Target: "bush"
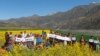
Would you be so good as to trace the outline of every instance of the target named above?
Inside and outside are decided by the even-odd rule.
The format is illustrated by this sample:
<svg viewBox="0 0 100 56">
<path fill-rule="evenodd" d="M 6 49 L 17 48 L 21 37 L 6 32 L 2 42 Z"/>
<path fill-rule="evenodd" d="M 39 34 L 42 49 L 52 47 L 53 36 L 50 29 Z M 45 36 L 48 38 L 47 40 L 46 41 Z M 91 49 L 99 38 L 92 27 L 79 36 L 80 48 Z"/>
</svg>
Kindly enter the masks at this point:
<svg viewBox="0 0 100 56">
<path fill-rule="evenodd" d="M 80 45 L 81 44 L 77 43 L 71 46 L 65 46 L 56 44 L 54 47 L 45 48 L 35 49 L 28 49 L 27 47 L 15 45 L 14 46 L 13 50 L 10 52 L 6 52 L 5 50 L 1 51 L 3 53 L 0 53 L 0 56 L 3 54 L 6 54 L 5 55 L 6 56 L 99 56 L 100 54 L 95 52 L 96 51 L 91 51 L 93 50 L 89 49 L 88 45 L 80 47 Z M 4 56 L 4 55 L 3 55 L 3 56 Z"/>
</svg>

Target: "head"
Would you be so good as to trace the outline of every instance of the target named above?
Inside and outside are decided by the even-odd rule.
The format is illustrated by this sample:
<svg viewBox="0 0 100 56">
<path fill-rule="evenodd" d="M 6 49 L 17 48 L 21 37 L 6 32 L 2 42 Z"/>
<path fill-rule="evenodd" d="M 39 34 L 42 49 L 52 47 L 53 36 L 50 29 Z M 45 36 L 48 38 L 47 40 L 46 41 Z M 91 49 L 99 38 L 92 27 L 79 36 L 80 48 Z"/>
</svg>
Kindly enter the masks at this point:
<svg viewBox="0 0 100 56">
<path fill-rule="evenodd" d="M 46 32 L 43 33 L 46 34 Z"/>
<path fill-rule="evenodd" d="M 30 37 L 29 33 L 28 35 L 27 33 L 27 37 Z"/>
<path fill-rule="evenodd" d="M 74 35 L 76 34 L 72 34 L 72 37 L 76 36 Z"/>
<path fill-rule="evenodd" d="M 12 32 L 8 33 L 11 34 L 12 34 Z"/>
<path fill-rule="evenodd" d="M 38 38 L 39 36 L 39 34 L 35 34 L 35 37 Z"/>
<path fill-rule="evenodd" d="M 53 32 L 51 29 L 50 31 L 51 35 Z"/>
<path fill-rule="evenodd" d="M 5 34 L 8 34 L 8 32 L 5 32 Z"/>
<path fill-rule="evenodd" d="M 81 38 L 84 38 L 84 35 L 81 35 Z"/>
<path fill-rule="evenodd" d="M 66 37 L 66 34 L 63 34 L 64 37 Z"/>
<path fill-rule="evenodd" d="M 72 34 L 72 33 L 69 32 L 67 35 L 68 37 L 73 35 Z"/>
<path fill-rule="evenodd" d="M 23 32 L 20 32 L 21 35 Z"/>
<path fill-rule="evenodd" d="M 18 38 L 21 38 L 23 36 L 19 35 L 18 34 Z"/>
<path fill-rule="evenodd" d="M 93 39 L 93 36 L 89 37 L 92 39 Z"/>
<path fill-rule="evenodd" d="M 15 34 L 15 38 L 16 37 L 19 35 Z"/>
<path fill-rule="evenodd" d="M 99 40 L 99 37 L 97 37 L 96 40 Z"/>
<path fill-rule="evenodd" d="M 30 34 L 33 34 L 31 31 Z"/>
<path fill-rule="evenodd" d="M 41 35 L 37 36 L 40 38 L 43 36 Z"/>
<path fill-rule="evenodd" d="M 41 31 L 44 32 L 44 30 Z"/>
<path fill-rule="evenodd" d="M 26 31 L 23 32 L 26 33 Z"/>
<path fill-rule="evenodd" d="M 84 35 L 81 35 L 81 36 L 80 40 L 85 41 Z"/>
</svg>

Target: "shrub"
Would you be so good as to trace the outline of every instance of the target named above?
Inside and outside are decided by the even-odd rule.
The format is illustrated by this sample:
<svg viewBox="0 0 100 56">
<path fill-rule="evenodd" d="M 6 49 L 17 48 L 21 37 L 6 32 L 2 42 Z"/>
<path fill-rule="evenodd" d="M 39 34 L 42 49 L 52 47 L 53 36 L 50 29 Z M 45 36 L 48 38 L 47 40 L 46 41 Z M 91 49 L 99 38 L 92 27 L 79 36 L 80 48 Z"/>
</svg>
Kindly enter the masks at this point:
<svg viewBox="0 0 100 56">
<path fill-rule="evenodd" d="M 9 53 L 5 51 L 3 51 L 6 55 L 11 56 L 99 56 L 100 54 L 95 52 L 96 51 L 91 51 L 93 50 L 89 49 L 88 45 L 80 47 L 80 45 L 81 44 L 77 43 L 75 44 L 71 46 L 72 45 L 65 46 L 56 44 L 54 47 L 45 48 L 35 49 L 28 49 L 27 47 L 15 45 L 12 51 Z"/>
</svg>

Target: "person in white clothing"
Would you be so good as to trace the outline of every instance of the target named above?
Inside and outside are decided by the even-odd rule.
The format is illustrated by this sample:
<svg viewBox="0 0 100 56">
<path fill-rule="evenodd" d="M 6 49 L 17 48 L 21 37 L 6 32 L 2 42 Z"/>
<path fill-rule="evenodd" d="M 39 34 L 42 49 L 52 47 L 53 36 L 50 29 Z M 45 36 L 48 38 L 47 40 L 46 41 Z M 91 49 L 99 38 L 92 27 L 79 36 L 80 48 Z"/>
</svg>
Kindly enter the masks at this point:
<svg viewBox="0 0 100 56">
<path fill-rule="evenodd" d="M 18 38 L 18 37 L 17 33 L 15 36 L 14 34 L 14 42 L 16 45 L 16 38 Z"/>
<path fill-rule="evenodd" d="M 51 31 L 48 35 L 49 40 L 47 41 L 49 41 L 51 46 L 53 45 L 55 38 L 56 35 L 52 32 Z"/>
<path fill-rule="evenodd" d="M 27 36 L 27 34 L 25 30 L 24 32 L 20 32 L 20 35 L 23 37 L 21 38 L 26 38 Z"/>
<path fill-rule="evenodd" d="M 93 48 L 93 46 L 94 40 L 92 35 L 91 38 L 89 40 L 89 46 L 92 50 Z"/>
<path fill-rule="evenodd" d="M 67 44 L 68 37 L 66 36 L 64 36 L 64 45 L 68 45 Z"/>
<path fill-rule="evenodd" d="M 70 39 L 67 41 L 68 45 L 71 45 L 72 43 L 71 37 L 72 37 L 71 33 L 68 33 L 67 37 Z"/>
<path fill-rule="evenodd" d="M 29 34 L 30 36 L 34 36 L 34 35 L 31 31 Z"/>
<path fill-rule="evenodd" d="M 97 50 L 99 49 L 99 39 L 97 37 L 94 41 L 94 48 L 92 49 Z"/>
<path fill-rule="evenodd" d="M 32 48 L 33 46 L 34 37 L 29 35 L 28 33 L 27 35 L 27 46 L 28 48 Z"/>
<path fill-rule="evenodd" d="M 21 40 L 22 36 L 20 35 L 16 35 L 14 36 L 15 40 L 15 44 L 21 44 L 22 38 Z"/>
<path fill-rule="evenodd" d="M 71 39 L 72 39 L 72 43 L 73 45 L 76 41 L 76 38 L 74 34 L 73 35 Z"/>
</svg>

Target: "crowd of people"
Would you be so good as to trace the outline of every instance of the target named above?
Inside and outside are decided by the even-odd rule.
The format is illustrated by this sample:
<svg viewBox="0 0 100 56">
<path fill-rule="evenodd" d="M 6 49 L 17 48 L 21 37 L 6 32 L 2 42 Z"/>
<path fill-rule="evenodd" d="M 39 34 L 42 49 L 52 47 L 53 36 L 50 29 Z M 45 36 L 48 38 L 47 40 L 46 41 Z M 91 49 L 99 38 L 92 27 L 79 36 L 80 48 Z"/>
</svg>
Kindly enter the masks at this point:
<svg viewBox="0 0 100 56">
<path fill-rule="evenodd" d="M 81 46 L 84 45 L 89 44 L 89 47 L 93 50 L 97 50 L 98 47 L 99 49 L 100 41 L 99 43 L 99 38 L 95 39 L 94 39 L 92 35 L 91 37 L 88 41 L 88 43 L 84 37 L 84 35 L 81 35 L 80 41 L 77 41 L 77 37 L 75 37 L 75 35 L 70 33 L 66 34 L 62 34 L 57 32 L 55 32 L 51 30 L 50 33 L 46 33 L 45 31 L 42 31 L 42 34 L 33 34 L 32 32 L 30 33 L 25 32 L 27 31 L 21 32 L 19 33 L 21 34 L 17 34 L 13 35 L 12 32 L 5 32 L 5 42 L 4 46 L 1 47 L 7 50 L 7 51 L 11 51 L 13 48 L 13 44 L 17 45 L 21 45 L 26 47 L 30 49 L 33 48 L 39 48 L 43 47 L 48 48 L 52 46 L 56 46 L 54 45 L 58 43 L 60 44 L 67 45 L 71 45 L 75 43 L 75 42 L 79 42 Z"/>
</svg>

